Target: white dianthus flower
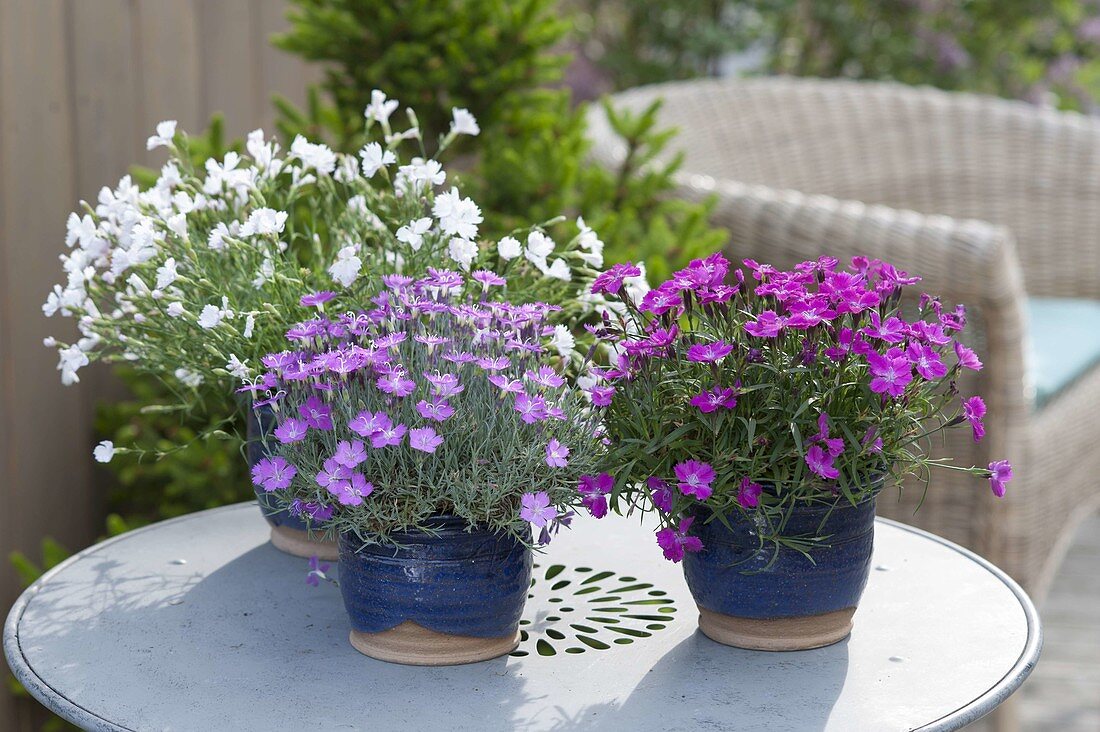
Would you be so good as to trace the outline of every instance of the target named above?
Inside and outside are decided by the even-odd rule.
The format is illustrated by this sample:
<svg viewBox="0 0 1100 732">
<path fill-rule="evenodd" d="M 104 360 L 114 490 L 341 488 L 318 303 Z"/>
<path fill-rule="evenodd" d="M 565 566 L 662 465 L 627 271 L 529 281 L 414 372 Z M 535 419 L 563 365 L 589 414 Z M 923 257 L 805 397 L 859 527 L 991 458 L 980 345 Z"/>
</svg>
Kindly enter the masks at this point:
<svg viewBox="0 0 1100 732">
<path fill-rule="evenodd" d="M 383 125 L 387 125 L 389 118 L 399 105 L 399 100 L 388 100 L 386 94 L 380 90 L 376 89 L 371 92 L 371 101 L 365 109 L 364 112 L 366 119 L 376 121 Z"/>
<path fill-rule="evenodd" d="M 564 259 L 559 258 L 554 260 L 548 269 L 544 272 L 547 276 L 569 282 L 572 278 L 572 273 L 570 267 Z"/>
<path fill-rule="evenodd" d="M 478 251 L 478 247 L 476 243 L 468 240 L 456 237 L 451 239 L 448 248 L 448 252 L 452 260 L 459 264 L 462 269 L 468 271 L 473 261 L 477 257 Z"/>
<path fill-rule="evenodd" d="M 348 288 L 357 278 L 362 265 L 361 259 L 357 256 L 357 248 L 352 245 L 339 250 L 337 261 L 328 268 L 329 273 L 337 283 Z"/>
<path fill-rule="evenodd" d="M 327 175 L 332 173 L 336 165 L 336 155 L 327 145 L 311 143 L 302 135 L 298 135 L 293 142 L 290 150 L 292 154 L 298 158 L 306 169 L 313 168 L 320 174 Z"/>
<path fill-rule="evenodd" d="M 362 160 L 362 172 L 365 177 L 370 178 L 374 176 L 384 166 L 392 164 L 396 162 L 396 156 L 391 150 L 384 150 L 378 142 L 371 142 L 362 148 L 359 153 Z"/>
<path fill-rule="evenodd" d="M 396 238 L 400 241 L 408 244 L 413 251 L 419 251 L 423 242 L 423 235 L 429 231 L 432 225 L 432 218 L 425 217 L 410 222 L 410 223 L 399 228 L 396 234 Z"/>
<path fill-rule="evenodd" d="M 480 128 L 474 116 L 466 108 L 452 108 L 453 120 L 451 126 L 451 131 L 456 134 L 475 136 L 480 133 Z"/>
<path fill-rule="evenodd" d="M 235 377 L 242 380 L 250 378 L 251 371 L 244 361 L 243 363 L 235 354 L 231 354 L 229 362 L 225 366 L 226 370 Z"/>
<path fill-rule="evenodd" d="M 225 316 L 223 312 L 218 306 L 211 304 L 206 304 L 203 308 L 197 321 L 197 323 L 201 328 L 209 330 L 215 327 L 221 323 Z"/>
<path fill-rule="evenodd" d="M 186 311 L 182 303 L 177 301 L 169 304 L 166 309 L 167 314 L 171 317 L 176 318 L 180 317 L 186 313 Z"/>
<path fill-rule="evenodd" d="M 497 247 L 499 256 L 505 260 L 510 260 L 519 257 L 522 252 L 522 244 L 516 239 L 510 236 L 506 236 L 500 240 Z"/>
<path fill-rule="evenodd" d="M 179 368 L 175 370 L 174 375 L 178 380 L 186 386 L 194 388 L 202 384 L 204 380 L 203 376 L 184 368 Z"/>
<path fill-rule="evenodd" d="M 103 440 L 94 448 L 93 453 L 94 459 L 98 462 L 103 463 L 107 463 L 111 461 L 115 454 L 115 448 L 112 441 L 108 440 Z"/>
<path fill-rule="evenodd" d="M 244 237 L 259 235 L 279 234 L 283 232 L 288 216 L 287 212 L 279 211 L 269 208 L 260 208 L 253 211 L 240 230 L 240 235 Z"/>
<path fill-rule="evenodd" d="M 574 336 L 568 328 L 562 324 L 554 325 L 554 332 L 550 345 L 554 347 L 562 358 L 570 358 L 574 352 L 574 348 L 576 343 Z"/>
<path fill-rule="evenodd" d="M 177 123 L 175 120 L 166 120 L 157 124 L 156 129 L 156 134 L 148 138 L 146 144 L 147 150 L 152 150 L 164 146 L 168 146 L 171 144 L 176 131 Z"/>
<path fill-rule="evenodd" d="M 157 270 L 156 289 L 163 290 L 176 281 L 178 274 L 175 258 L 169 257 Z"/>
<path fill-rule="evenodd" d="M 441 228 L 445 233 L 468 239 L 476 238 L 478 229 L 477 225 L 484 221 L 480 208 L 469 198 L 462 198 L 457 188 L 452 187 L 451 190 L 436 197 L 433 206 L 433 215 L 439 220 Z"/>
</svg>

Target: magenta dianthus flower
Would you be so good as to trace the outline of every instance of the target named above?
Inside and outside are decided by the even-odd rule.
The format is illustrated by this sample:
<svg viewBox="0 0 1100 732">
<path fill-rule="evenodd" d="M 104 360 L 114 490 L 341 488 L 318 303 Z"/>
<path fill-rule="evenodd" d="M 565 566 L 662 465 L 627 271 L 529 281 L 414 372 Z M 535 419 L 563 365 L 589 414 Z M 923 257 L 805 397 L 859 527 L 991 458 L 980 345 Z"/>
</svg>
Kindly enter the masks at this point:
<svg viewBox="0 0 1100 732">
<path fill-rule="evenodd" d="M 688 360 L 695 362 L 706 363 L 713 363 L 720 360 L 730 353 L 733 349 L 733 345 L 720 340 L 712 343 L 692 345 L 688 350 L 687 355 Z"/>
<path fill-rule="evenodd" d="M 714 470 L 708 463 L 693 460 L 689 460 L 678 464 L 674 468 L 675 475 L 679 482 L 678 487 L 683 494 L 695 497 L 699 500 L 705 500 L 710 497 L 713 491 L 711 484 L 717 476 Z"/>
<path fill-rule="evenodd" d="M 269 457 L 259 461 L 252 469 L 252 482 L 263 489 L 267 492 L 288 488 L 297 473 L 296 468 L 281 457 Z"/>
<path fill-rule="evenodd" d="M 351 441 L 342 441 L 338 442 L 336 451 L 332 457 L 337 463 L 348 468 L 354 468 L 367 459 L 365 447 L 364 443 L 360 440 L 355 440 Z"/>
<path fill-rule="evenodd" d="M 690 405 L 697 407 L 702 413 L 710 413 L 722 408 L 731 409 L 737 406 L 737 394 L 734 389 L 730 388 L 715 387 L 714 389 L 704 391 L 690 399 Z"/>
<path fill-rule="evenodd" d="M 1009 462 L 1005 460 L 1000 460 L 989 463 L 988 467 L 991 472 L 989 478 L 992 491 L 998 497 L 1004 497 L 1006 490 L 1006 486 L 1013 476 L 1012 468 Z"/>
<path fill-rule="evenodd" d="M 759 504 L 759 499 L 763 489 L 762 485 L 752 482 L 748 476 L 742 478 L 737 497 L 738 503 L 744 508 L 756 508 Z"/>
<path fill-rule="evenodd" d="M 647 478 L 647 485 L 651 492 L 651 500 L 654 506 L 660 510 L 669 513 L 672 511 L 675 498 L 670 486 L 667 482 L 655 476 Z"/>
<path fill-rule="evenodd" d="M 825 479 L 836 479 L 839 475 L 839 470 L 834 466 L 835 456 L 823 448 L 818 444 L 814 444 L 808 449 L 805 457 L 805 461 L 812 472 Z"/>
<path fill-rule="evenodd" d="M 604 293 L 615 294 L 622 288 L 625 279 L 640 276 L 641 272 L 640 268 L 631 264 L 616 264 L 596 277 L 590 290 L 594 294 Z"/>
<path fill-rule="evenodd" d="M 904 393 L 905 387 L 912 381 L 912 366 L 909 360 L 904 355 L 898 356 L 882 355 L 872 351 L 866 356 L 872 378 L 870 385 L 871 391 L 877 393 L 887 393 L 894 398 L 899 397 Z"/>
<path fill-rule="evenodd" d="M 773 310 L 765 310 L 758 315 L 755 321 L 745 322 L 744 327 L 745 331 L 751 335 L 756 337 L 767 338 L 773 338 L 777 337 L 785 326 L 787 320 L 777 315 Z"/>
<path fill-rule="evenodd" d="M 582 504 L 590 513 L 593 517 L 598 519 L 604 517 L 608 510 L 608 504 L 605 496 L 611 491 L 614 485 L 614 477 L 607 473 L 602 473 L 596 476 L 586 475 L 581 476 L 577 491 L 582 495 Z"/>
<path fill-rule="evenodd" d="M 974 441 L 978 442 L 985 436 L 985 428 L 982 420 L 986 413 L 987 409 L 983 399 L 979 396 L 973 396 L 963 402 L 963 411 L 965 419 L 969 422 L 972 428 Z"/>
<path fill-rule="evenodd" d="M 703 545 L 700 539 L 687 533 L 693 521 L 693 517 L 688 517 L 681 520 L 677 529 L 669 527 L 659 530 L 656 534 L 657 543 L 663 551 L 664 557 L 673 562 L 679 562 L 684 558 L 685 552 L 697 552 L 703 549 Z"/>
</svg>

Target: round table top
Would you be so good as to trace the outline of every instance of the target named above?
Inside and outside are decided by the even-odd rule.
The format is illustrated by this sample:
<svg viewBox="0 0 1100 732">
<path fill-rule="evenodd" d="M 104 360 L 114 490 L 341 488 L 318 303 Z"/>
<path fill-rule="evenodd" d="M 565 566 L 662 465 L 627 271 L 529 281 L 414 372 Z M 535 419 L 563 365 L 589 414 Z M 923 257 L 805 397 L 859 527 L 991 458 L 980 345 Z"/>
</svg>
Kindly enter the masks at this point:
<svg viewBox="0 0 1100 732">
<path fill-rule="evenodd" d="M 2 641 L 14 674 L 40 702 L 75 724 L 91 730 L 510 729 L 692 730 L 954 730 L 992 710 L 1019 686 L 1036 663 L 1042 642 L 1035 607 L 1017 585 L 992 565 L 953 544 L 898 523 L 877 521 L 872 574 L 849 639 L 824 649 L 785 653 L 751 652 L 715 644 L 696 630 L 697 614 L 678 566 L 662 560 L 650 529 L 635 519 L 580 520 L 536 558 L 535 581 L 523 621 L 524 640 L 513 655 L 473 665 L 431 668 L 391 665 L 360 655 L 347 643 L 348 626 L 337 587 L 306 585 L 306 560 L 281 553 L 268 543 L 268 528 L 255 504 L 238 504 L 152 525 L 91 547 L 55 568 L 24 593 L 8 616 Z"/>
</svg>

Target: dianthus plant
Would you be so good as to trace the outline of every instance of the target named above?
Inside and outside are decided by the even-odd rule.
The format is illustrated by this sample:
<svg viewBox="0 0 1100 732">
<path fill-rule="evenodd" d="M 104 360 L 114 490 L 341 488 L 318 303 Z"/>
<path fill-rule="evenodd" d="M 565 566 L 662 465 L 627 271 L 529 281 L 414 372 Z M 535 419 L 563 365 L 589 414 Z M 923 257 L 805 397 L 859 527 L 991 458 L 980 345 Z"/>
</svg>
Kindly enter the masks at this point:
<svg viewBox="0 0 1100 732">
<path fill-rule="evenodd" d="M 553 344 L 555 329 L 549 320 L 560 308 L 542 303 L 513 304 L 491 298 L 508 283 L 504 277 L 483 269 L 465 276 L 455 271 L 430 269 L 427 278 L 387 275 L 371 309 L 326 316 L 325 308 L 338 311 L 331 291 L 306 295 L 301 302 L 322 312 L 287 331 L 290 349 L 265 355 L 261 361 L 268 369 L 253 387 L 256 408 L 274 410 L 277 425 L 265 439 L 270 454 L 253 469 L 253 482 L 291 512 L 305 517 L 313 528 L 353 533 L 365 542 L 387 542 L 395 530 L 424 529 L 428 517 L 447 513 L 530 543 L 533 525 L 542 544 L 569 519 L 582 498 L 575 487 L 593 472 L 604 450 L 596 412 L 563 375 L 563 356 Z"/>
<path fill-rule="evenodd" d="M 605 423 L 613 447 L 607 460 L 616 477 L 612 503 L 656 509 L 663 525 L 657 536 L 667 558 L 677 561 L 702 545 L 689 531 L 692 521 L 725 520 L 734 511 L 754 519 L 761 539 L 808 551 L 828 537 L 789 536 L 782 529 L 792 507 L 812 503 L 836 505 L 866 501 L 883 485 L 914 473 L 926 478 L 932 468 L 958 470 L 989 479 L 994 494 L 1002 496 L 1012 468 L 1003 460 L 984 467 L 957 466 L 928 454 L 933 438 L 946 429 L 968 423 L 976 440 L 983 438 L 985 405 L 979 396 L 960 397 L 956 385 L 961 370 L 983 367 L 975 353 L 958 339 L 966 323 L 965 308 L 946 309 L 935 297 L 921 295 L 916 320 L 903 319 L 899 306 L 904 288 L 920 280 L 884 262 L 855 257 L 845 270 L 829 256 L 783 271 L 748 260 L 735 271 L 720 253 L 691 264 L 637 301 L 621 290 L 622 278 L 636 273 L 631 265 L 617 265 L 596 279 L 592 291 L 621 301 L 623 316 L 605 318 L 598 334 L 616 354 L 590 391 L 592 403 L 606 408 Z"/>
<path fill-rule="evenodd" d="M 230 391 L 240 380 L 256 377 L 261 355 L 278 349 L 302 291 L 334 290 L 350 302 L 366 300 L 387 272 L 420 277 L 431 267 L 486 270 L 508 278 L 508 298 L 514 302 L 543 301 L 563 306 L 554 316 L 567 323 L 588 306 L 576 297 L 602 266 L 602 242 L 578 219 L 578 236 L 560 248 L 537 226 L 492 243 L 478 240 L 481 209 L 450 182 L 440 164 L 426 155 L 424 140 L 411 109 L 407 128 L 395 129 L 389 121 L 399 104 L 377 90 L 365 112 L 368 141 L 356 155 L 345 155 L 297 136 L 285 154 L 258 129 L 247 137 L 247 154 L 229 153 L 197 170 L 190 162 L 188 138 L 171 122 L 161 123 L 146 146 L 168 148 L 170 158 L 153 187 L 141 192 L 128 175 L 113 189 L 103 188 L 96 205 L 70 215 L 66 242 L 71 251 L 62 256 L 67 283 L 55 286 L 42 310 L 50 317 L 56 313 L 76 319 L 81 336 L 74 344 L 47 339 L 59 351 L 62 382 L 78 382 L 78 370 L 92 360 L 125 361 L 140 370 L 160 376 L 177 389 L 181 405 L 196 398 L 192 389 L 206 379 Z M 439 139 L 438 154 L 459 136 L 479 134 L 477 122 L 465 109 L 454 109 L 450 131 Z"/>
</svg>

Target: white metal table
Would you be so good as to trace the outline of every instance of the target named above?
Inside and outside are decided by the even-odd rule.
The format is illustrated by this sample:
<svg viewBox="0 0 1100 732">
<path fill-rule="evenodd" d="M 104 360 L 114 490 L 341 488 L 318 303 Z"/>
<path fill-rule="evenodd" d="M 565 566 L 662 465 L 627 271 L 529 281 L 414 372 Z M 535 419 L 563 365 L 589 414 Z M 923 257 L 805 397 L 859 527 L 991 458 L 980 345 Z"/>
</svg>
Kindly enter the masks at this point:
<svg viewBox="0 0 1100 732">
<path fill-rule="evenodd" d="M 163 522 L 93 546 L 48 573 L 20 597 L 6 621 L 3 640 L 8 661 L 16 676 L 38 700 L 64 718 L 88 730 L 478 730 L 543 729 L 655 730 L 954 730 L 994 709 L 1022 683 L 1038 659 L 1041 643 L 1039 619 L 1031 602 L 1015 583 L 979 557 L 924 532 L 881 519 L 877 524 L 872 575 L 849 639 L 828 648 L 793 653 L 751 652 L 720 646 L 696 631 L 696 612 L 678 566 L 662 560 L 650 530 L 631 519 L 579 520 L 538 558 L 520 648 L 510 656 L 470 666 L 431 668 L 390 665 L 359 655 L 347 643 L 348 627 L 337 587 L 306 585 L 306 561 L 280 553 L 267 542 L 268 528 L 254 504 L 240 504 Z"/>
</svg>

